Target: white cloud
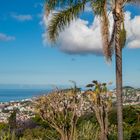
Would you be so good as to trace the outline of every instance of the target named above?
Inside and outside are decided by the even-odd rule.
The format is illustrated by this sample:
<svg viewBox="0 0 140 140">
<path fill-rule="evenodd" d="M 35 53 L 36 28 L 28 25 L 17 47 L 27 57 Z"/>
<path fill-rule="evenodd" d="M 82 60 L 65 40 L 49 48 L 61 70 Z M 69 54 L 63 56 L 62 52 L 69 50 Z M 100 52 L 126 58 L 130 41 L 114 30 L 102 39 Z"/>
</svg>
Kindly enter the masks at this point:
<svg viewBox="0 0 140 140">
<path fill-rule="evenodd" d="M 130 12 L 126 12 L 125 25 L 127 32 L 127 47 L 129 48 L 133 48 L 131 49 L 136 48 L 140 48 L 140 16 L 135 16 L 132 20 L 131 18 L 131 14 Z"/>
<path fill-rule="evenodd" d="M 90 53 L 100 55 L 98 54 L 102 54 L 102 46 L 100 32 L 99 24 L 99 20 L 96 18 L 94 21 L 93 25 L 89 26 L 88 27 L 88 22 L 80 19 L 77 20 L 72 22 L 69 28 L 68 28 L 63 32 L 61 33 L 59 38 L 60 44 L 60 50 L 61 50 L 67 53 L 72 54 L 85 54 Z"/>
<path fill-rule="evenodd" d="M 14 36 L 10 36 L 2 33 L 0 33 L 0 41 L 11 41 L 15 40 L 15 37 Z"/>
<path fill-rule="evenodd" d="M 19 15 L 14 13 L 10 15 L 12 16 L 11 17 L 19 21 L 29 21 L 33 19 L 31 15 L 28 14 L 24 15 Z"/>
<path fill-rule="evenodd" d="M 58 41 L 58 45 L 60 50 L 66 53 L 71 54 L 89 54 L 102 55 L 102 46 L 103 48 L 102 42 L 100 30 L 100 26 L 99 19 L 97 18 L 95 18 L 92 24 L 89 27 L 88 21 L 82 20 L 83 19 L 78 19 L 72 22 L 68 28 L 67 28 L 62 32 L 60 34 Z M 131 18 L 131 14 L 130 12 L 126 12 L 125 15 L 125 24 L 127 32 L 127 41 L 126 46 L 129 48 L 140 48 L 140 27 L 139 29 L 140 21 L 140 16 L 136 16 L 133 18 Z M 109 16 L 110 20 L 110 32 L 112 28 L 113 19 L 112 15 Z M 47 32 L 43 34 L 44 42 L 48 44 L 47 36 Z M 47 27 L 48 23 L 48 21 L 45 17 L 44 19 L 45 24 Z"/>
</svg>

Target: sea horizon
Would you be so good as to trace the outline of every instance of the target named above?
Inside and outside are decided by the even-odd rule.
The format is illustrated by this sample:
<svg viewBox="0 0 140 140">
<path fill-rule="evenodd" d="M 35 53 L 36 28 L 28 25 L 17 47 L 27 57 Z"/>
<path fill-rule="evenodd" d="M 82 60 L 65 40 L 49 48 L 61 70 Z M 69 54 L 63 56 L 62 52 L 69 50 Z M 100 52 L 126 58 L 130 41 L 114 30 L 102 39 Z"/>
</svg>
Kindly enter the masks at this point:
<svg viewBox="0 0 140 140">
<path fill-rule="evenodd" d="M 31 84 L 0 84 L 0 103 L 6 102 L 19 101 L 32 98 L 35 97 L 41 96 L 42 95 L 47 94 L 52 91 L 55 87 L 55 85 L 47 84 L 48 85 L 42 84 L 35 84 L 37 85 Z M 70 86 L 62 85 L 58 85 L 57 87 L 61 89 L 62 88 L 67 88 Z"/>
<path fill-rule="evenodd" d="M 35 97 L 41 96 L 42 95 L 47 94 L 49 94 L 47 93 L 51 91 L 48 89 L 0 89 L 0 103 L 6 102 L 19 101 L 32 98 Z"/>
</svg>

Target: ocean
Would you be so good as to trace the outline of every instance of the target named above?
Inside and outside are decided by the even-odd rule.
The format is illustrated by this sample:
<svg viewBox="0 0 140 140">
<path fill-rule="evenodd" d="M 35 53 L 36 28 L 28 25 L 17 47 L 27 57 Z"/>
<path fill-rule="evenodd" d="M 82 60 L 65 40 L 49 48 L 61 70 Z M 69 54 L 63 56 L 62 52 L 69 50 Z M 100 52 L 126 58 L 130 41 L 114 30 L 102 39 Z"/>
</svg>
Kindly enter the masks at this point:
<svg viewBox="0 0 140 140">
<path fill-rule="evenodd" d="M 49 90 L 35 89 L 0 89 L 0 102 L 6 102 L 13 101 L 17 101 L 30 98 L 35 97 L 46 94 L 50 91 Z"/>
</svg>

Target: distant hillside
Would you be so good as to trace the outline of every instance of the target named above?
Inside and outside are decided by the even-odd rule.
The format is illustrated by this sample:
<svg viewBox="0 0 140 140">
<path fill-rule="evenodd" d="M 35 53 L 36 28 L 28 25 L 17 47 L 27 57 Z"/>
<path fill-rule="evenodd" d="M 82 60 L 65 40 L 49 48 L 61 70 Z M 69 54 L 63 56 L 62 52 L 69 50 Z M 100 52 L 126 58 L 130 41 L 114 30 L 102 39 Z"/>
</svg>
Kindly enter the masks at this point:
<svg viewBox="0 0 140 140">
<path fill-rule="evenodd" d="M 129 86 L 124 86 L 123 89 L 123 103 L 126 104 L 130 104 L 128 103 L 133 104 L 140 104 L 140 88 L 136 88 Z M 114 93 L 116 93 L 116 89 L 114 89 Z M 113 99 L 116 100 L 116 98 Z"/>
<path fill-rule="evenodd" d="M 134 87 L 128 86 L 124 86 L 123 89 L 136 89 Z"/>
<path fill-rule="evenodd" d="M 134 87 L 128 86 L 124 86 L 123 89 L 136 89 Z M 116 88 L 112 89 L 115 90 L 116 90 Z"/>
</svg>

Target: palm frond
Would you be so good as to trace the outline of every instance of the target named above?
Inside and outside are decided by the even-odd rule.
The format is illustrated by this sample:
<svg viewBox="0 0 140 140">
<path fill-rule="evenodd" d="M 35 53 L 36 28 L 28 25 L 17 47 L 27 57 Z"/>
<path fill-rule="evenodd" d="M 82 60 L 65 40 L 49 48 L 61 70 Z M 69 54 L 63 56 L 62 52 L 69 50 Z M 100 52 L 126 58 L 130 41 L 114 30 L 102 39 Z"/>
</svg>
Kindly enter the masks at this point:
<svg viewBox="0 0 140 140">
<path fill-rule="evenodd" d="M 82 0 L 45 0 L 45 9 L 46 15 L 50 15 L 49 14 L 51 10 L 62 8 L 63 10 L 64 8 L 69 6 L 70 7 L 73 5 L 79 4 L 77 3 L 84 1 Z"/>
<path fill-rule="evenodd" d="M 140 0 L 124 0 L 124 2 L 129 3 L 139 4 L 138 3 L 140 4 Z"/>
<path fill-rule="evenodd" d="M 108 62 L 109 61 L 110 61 L 112 56 L 112 52 L 109 45 L 110 44 L 109 41 L 109 22 L 107 12 L 107 4 L 108 6 L 107 2 L 109 1 L 105 0 L 95 0 L 91 1 L 91 6 L 93 10 L 95 15 L 100 17 L 101 31 L 102 41 L 103 47 L 103 51 L 105 56 Z"/>
<path fill-rule="evenodd" d="M 102 8 L 102 12 L 100 16 L 101 21 L 100 19 L 101 25 L 101 33 L 103 45 L 103 51 L 105 56 L 108 62 L 109 60 L 110 62 L 112 55 L 112 53 L 110 49 L 109 42 L 109 33 L 110 35 L 109 30 L 109 22 L 107 12 L 107 0 L 104 0 L 102 7 L 104 8 Z"/>
<path fill-rule="evenodd" d="M 105 56 L 107 60 L 111 60 L 111 56 L 112 57 L 109 45 L 109 30 L 108 19 L 105 15 L 105 12 L 101 18 L 101 34 L 102 38 L 103 50 Z"/>
<path fill-rule="evenodd" d="M 49 23 L 48 28 L 48 37 L 50 41 L 55 42 L 57 38 L 58 37 L 60 32 L 65 29 L 65 27 L 69 25 L 71 21 L 75 19 L 76 17 L 77 19 L 78 14 L 82 11 L 84 10 L 85 5 L 87 1 L 88 0 L 86 0 L 81 3 L 79 3 L 73 6 L 61 11 L 57 13 L 53 14 L 52 18 Z"/>
<path fill-rule="evenodd" d="M 103 12 L 103 10 L 104 0 L 92 0 L 91 3 L 92 10 L 93 10 L 95 15 L 99 15 L 100 16 Z"/>
<path fill-rule="evenodd" d="M 123 7 L 122 5 L 123 9 L 127 4 L 134 4 L 132 5 L 139 6 L 140 4 L 140 0 L 123 0 Z"/>
<path fill-rule="evenodd" d="M 111 34 L 111 38 L 109 43 L 109 47 L 111 55 L 112 58 L 112 56 L 114 51 L 114 47 L 115 35 L 116 29 L 115 31 L 116 27 L 115 29 L 115 23 L 113 23 L 113 29 Z"/>
</svg>

